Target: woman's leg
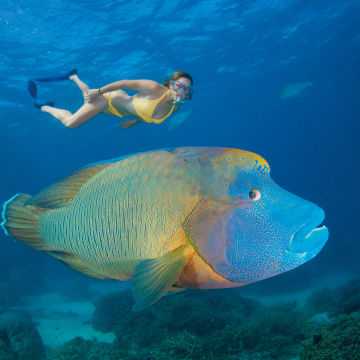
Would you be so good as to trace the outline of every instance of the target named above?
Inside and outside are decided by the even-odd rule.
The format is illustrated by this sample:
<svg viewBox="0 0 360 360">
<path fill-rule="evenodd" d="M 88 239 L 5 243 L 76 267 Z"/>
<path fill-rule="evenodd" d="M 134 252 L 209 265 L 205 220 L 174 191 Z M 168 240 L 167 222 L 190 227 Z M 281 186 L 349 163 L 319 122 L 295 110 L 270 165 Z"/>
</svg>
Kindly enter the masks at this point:
<svg viewBox="0 0 360 360">
<path fill-rule="evenodd" d="M 100 96 L 91 102 L 85 103 L 77 112 L 73 114 L 69 110 L 60 109 L 48 106 L 42 106 L 41 111 L 48 113 L 63 123 L 66 127 L 70 128 L 74 128 L 78 127 L 91 119 L 97 115 L 108 106 L 108 101 L 102 96 Z"/>
<path fill-rule="evenodd" d="M 79 79 L 79 77 L 75 74 L 76 75 L 72 75 L 68 78 L 71 80 L 79 87 L 82 92 L 84 99 L 84 103 L 85 101 L 85 97 L 86 93 L 90 88 L 89 86 Z"/>
</svg>

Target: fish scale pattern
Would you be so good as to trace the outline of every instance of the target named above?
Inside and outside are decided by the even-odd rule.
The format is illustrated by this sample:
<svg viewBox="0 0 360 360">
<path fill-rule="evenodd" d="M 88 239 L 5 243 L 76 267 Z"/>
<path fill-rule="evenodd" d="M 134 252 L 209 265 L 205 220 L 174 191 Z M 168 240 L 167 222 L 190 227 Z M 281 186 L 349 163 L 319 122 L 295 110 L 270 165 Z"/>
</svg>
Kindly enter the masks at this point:
<svg viewBox="0 0 360 360">
<path fill-rule="evenodd" d="M 108 166 L 88 180 L 75 196 L 71 204 L 62 208 L 44 212 L 41 219 L 41 234 L 44 240 L 49 246 L 58 250 L 71 253 L 78 257 L 90 267 L 105 276 L 130 276 L 135 264 L 142 259 L 159 257 L 170 250 L 169 240 L 175 235 L 186 216 L 190 212 L 197 202 L 196 190 L 196 180 L 186 179 L 187 175 L 184 166 L 178 166 L 176 160 L 166 152 L 160 152 L 156 154 L 146 154 L 126 159 Z"/>
</svg>

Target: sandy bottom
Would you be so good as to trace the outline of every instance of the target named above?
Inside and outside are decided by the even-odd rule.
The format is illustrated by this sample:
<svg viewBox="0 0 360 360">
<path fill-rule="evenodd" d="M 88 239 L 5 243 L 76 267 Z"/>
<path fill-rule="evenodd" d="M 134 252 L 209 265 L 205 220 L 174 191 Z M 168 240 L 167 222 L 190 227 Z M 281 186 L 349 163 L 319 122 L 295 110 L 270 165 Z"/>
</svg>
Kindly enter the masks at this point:
<svg viewBox="0 0 360 360">
<path fill-rule="evenodd" d="M 94 330 L 91 325 L 91 319 L 95 308 L 93 304 L 89 302 L 72 302 L 67 298 L 55 293 L 50 293 L 40 296 L 32 297 L 28 298 L 24 308 L 31 314 L 45 346 L 53 348 L 61 346 L 67 341 L 79 336 L 85 339 L 90 339 L 95 338 L 102 342 L 112 343 L 116 336 L 112 333 L 103 334 Z"/>
</svg>

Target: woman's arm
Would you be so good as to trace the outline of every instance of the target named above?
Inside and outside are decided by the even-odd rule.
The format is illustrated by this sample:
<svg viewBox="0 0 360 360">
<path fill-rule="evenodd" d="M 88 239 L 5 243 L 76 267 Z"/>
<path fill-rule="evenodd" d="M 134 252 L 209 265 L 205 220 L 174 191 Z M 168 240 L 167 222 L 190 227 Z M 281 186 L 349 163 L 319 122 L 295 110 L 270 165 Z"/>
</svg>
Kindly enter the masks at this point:
<svg viewBox="0 0 360 360">
<path fill-rule="evenodd" d="M 154 81 L 150 80 L 121 80 L 107 85 L 103 87 L 99 88 L 100 92 L 103 93 L 119 90 L 124 88 L 130 90 L 138 91 L 144 93 L 151 92 L 157 89 L 162 86 L 160 84 Z"/>
<path fill-rule="evenodd" d="M 130 90 L 138 91 L 146 95 L 150 95 L 156 93 L 155 96 L 157 96 L 159 91 L 163 86 L 156 82 L 151 80 L 121 80 L 116 82 L 115 82 L 99 88 L 100 89 L 94 89 L 88 90 L 86 97 L 86 101 L 88 102 L 93 100 L 97 97 L 105 93 L 122 89 L 124 88 Z"/>
</svg>

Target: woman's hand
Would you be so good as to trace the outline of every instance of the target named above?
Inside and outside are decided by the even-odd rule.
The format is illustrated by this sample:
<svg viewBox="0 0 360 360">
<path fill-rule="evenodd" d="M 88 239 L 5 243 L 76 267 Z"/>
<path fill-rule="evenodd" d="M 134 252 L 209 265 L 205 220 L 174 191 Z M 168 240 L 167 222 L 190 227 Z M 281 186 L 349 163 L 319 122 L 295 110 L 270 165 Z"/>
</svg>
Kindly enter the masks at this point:
<svg viewBox="0 0 360 360">
<path fill-rule="evenodd" d="M 99 96 L 101 95 L 98 89 L 91 89 L 87 91 L 85 97 L 85 101 L 88 103 L 94 100 Z"/>
<path fill-rule="evenodd" d="M 127 129 L 139 123 L 140 121 L 137 119 L 133 119 L 135 120 L 132 120 L 121 123 L 120 127 L 123 129 Z"/>
</svg>

